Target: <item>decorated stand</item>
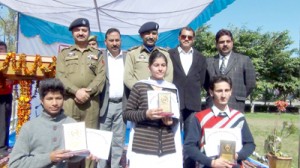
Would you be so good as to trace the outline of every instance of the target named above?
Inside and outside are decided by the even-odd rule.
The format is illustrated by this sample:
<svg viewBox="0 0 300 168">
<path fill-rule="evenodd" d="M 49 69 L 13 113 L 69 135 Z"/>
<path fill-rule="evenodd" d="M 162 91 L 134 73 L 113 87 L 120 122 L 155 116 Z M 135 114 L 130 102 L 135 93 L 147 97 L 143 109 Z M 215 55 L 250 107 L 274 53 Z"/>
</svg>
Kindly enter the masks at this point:
<svg viewBox="0 0 300 168">
<path fill-rule="evenodd" d="M 16 133 L 18 134 L 23 124 L 28 121 L 30 117 L 31 107 L 31 102 L 30 104 L 32 98 L 35 94 L 32 95 L 32 84 L 34 80 L 38 81 L 42 79 L 47 78 L 51 78 L 55 77 L 56 58 L 55 56 L 51 57 L 47 57 L 38 55 L 34 56 L 22 54 L 10 53 L 5 54 L 0 54 L 0 88 L 4 86 L 7 78 L 8 79 L 16 82 L 13 83 L 18 83 L 20 87 L 17 100 L 18 100 L 17 114 L 18 118 L 18 122 L 16 128 Z M 38 82 L 36 87 L 38 89 Z"/>
</svg>

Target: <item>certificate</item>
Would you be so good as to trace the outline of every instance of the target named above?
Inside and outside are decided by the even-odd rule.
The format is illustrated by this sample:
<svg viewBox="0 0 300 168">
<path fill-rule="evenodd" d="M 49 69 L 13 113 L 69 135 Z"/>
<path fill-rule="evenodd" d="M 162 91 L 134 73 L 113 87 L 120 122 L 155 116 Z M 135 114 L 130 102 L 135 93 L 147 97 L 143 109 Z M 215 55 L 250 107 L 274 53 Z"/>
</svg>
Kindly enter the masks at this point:
<svg viewBox="0 0 300 168">
<path fill-rule="evenodd" d="M 239 128 L 209 128 L 211 129 L 206 129 L 204 130 L 205 134 L 205 143 L 204 148 L 207 156 L 220 156 L 220 143 L 222 140 L 233 141 L 235 142 L 235 147 L 233 148 L 237 151 L 234 152 L 238 152 L 242 148 L 241 129 Z"/>
<path fill-rule="evenodd" d="M 63 128 L 65 145 L 65 149 L 73 152 L 76 151 L 80 151 L 87 150 L 86 132 L 85 123 L 83 122 L 79 122 L 77 123 L 73 123 L 63 124 Z"/>
<path fill-rule="evenodd" d="M 107 131 L 92 129 L 87 128 L 86 130 L 87 132 L 87 145 L 90 152 L 95 156 L 101 159 L 107 160 L 110 152 L 111 143 L 112 139 L 112 132 L 108 131 Z"/>
</svg>

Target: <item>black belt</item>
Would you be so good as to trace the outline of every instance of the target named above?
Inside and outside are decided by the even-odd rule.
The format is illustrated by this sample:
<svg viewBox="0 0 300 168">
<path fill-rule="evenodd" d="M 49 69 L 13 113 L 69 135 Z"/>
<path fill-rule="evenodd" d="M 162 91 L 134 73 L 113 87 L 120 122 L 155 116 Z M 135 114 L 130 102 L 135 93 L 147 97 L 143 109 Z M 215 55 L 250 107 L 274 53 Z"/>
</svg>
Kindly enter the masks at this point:
<svg viewBox="0 0 300 168">
<path fill-rule="evenodd" d="M 122 102 L 122 98 L 109 98 L 109 102 L 115 103 L 119 103 Z"/>
</svg>

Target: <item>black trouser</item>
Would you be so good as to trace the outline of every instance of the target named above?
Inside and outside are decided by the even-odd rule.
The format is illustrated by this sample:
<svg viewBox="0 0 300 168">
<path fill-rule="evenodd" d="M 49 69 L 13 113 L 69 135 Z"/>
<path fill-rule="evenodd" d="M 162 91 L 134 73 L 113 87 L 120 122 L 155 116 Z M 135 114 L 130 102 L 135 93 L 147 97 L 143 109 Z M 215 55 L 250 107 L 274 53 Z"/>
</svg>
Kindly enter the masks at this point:
<svg viewBox="0 0 300 168">
<path fill-rule="evenodd" d="M 181 109 L 182 119 L 183 126 L 184 132 L 184 139 L 185 139 L 189 129 L 189 127 L 191 120 L 193 117 L 195 113 L 196 112 L 188 109 L 183 109 L 182 111 Z M 195 168 L 195 164 L 196 162 L 190 158 L 188 157 L 184 154 L 184 168 Z"/>
<path fill-rule="evenodd" d="M 12 110 L 12 94 L 8 94 L 6 95 L 0 95 L 0 151 L 1 153 L 5 151 L 6 150 L 8 146 L 9 134 L 10 121 Z"/>
</svg>

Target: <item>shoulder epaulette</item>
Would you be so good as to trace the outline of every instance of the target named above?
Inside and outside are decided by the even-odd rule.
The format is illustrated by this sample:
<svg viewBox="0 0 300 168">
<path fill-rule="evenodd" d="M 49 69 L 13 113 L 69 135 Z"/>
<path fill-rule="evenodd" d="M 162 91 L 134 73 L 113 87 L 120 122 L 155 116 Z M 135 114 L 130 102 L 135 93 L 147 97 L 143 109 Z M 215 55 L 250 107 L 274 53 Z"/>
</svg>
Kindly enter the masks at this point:
<svg viewBox="0 0 300 168">
<path fill-rule="evenodd" d="M 160 47 L 156 47 L 159 49 L 163 51 L 168 52 L 168 49 L 166 48 Z"/>
<path fill-rule="evenodd" d="M 72 47 L 70 46 L 64 48 L 60 51 L 63 51 L 67 49 L 70 49 Z"/>
<path fill-rule="evenodd" d="M 130 51 L 136 49 L 141 46 L 135 46 L 127 50 Z"/>
</svg>

